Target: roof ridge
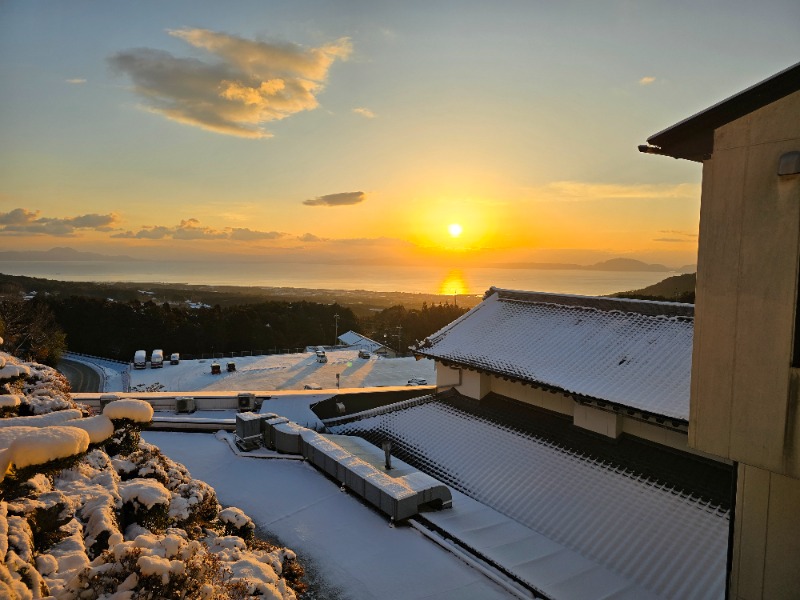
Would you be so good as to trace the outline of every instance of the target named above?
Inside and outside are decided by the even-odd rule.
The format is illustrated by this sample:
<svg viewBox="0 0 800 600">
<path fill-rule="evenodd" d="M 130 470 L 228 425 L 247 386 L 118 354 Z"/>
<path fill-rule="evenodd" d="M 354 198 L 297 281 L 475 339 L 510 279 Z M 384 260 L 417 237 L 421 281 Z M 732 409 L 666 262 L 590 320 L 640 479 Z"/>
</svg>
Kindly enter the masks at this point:
<svg viewBox="0 0 800 600">
<path fill-rule="evenodd" d="M 658 316 L 694 318 L 694 304 L 652 300 L 645 300 L 599 296 L 587 296 L 546 292 L 514 290 L 492 287 L 487 292 L 485 298 L 497 293 L 498 300 L 507 300 L 520 302 L 561 305 L 582 308 L 591 308 L 607 312 L 614 311 L 639 314 L 647 316 Z"/>
</svg>

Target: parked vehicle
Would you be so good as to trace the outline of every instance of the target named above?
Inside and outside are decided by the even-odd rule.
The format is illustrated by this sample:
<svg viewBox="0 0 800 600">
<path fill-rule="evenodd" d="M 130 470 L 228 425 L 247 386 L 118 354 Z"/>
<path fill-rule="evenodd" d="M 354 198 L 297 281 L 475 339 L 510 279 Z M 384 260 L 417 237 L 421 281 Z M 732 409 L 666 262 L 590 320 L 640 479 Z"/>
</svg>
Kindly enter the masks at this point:
<svg viewBox="0 0 800 600">
<path fill-rule="evenodd" d="M 219 364 L 217 363 L 212 363 L 211 366 L 211 374 L 214 375 L 221 374 L 221 368 Z"/>
<path fill-rule="evenodd" d="M 154 349 L 151 358 L 151 369 L 159 368 L 163 368 L 163 350 L 159 349 Z"/>
<path fill-rule="evenodd" d="M 179 364 L 180 360 L 180 354 L 178 353 L 172 353 L 170 357 L 170 363 L 171 365 L 175 365 Z"/>
<path fill-rule="evenodd" d="M 235 372 L 236 370 L 236 366 L 235 362 L 231 362 L 233 361 L 227 363 L 227 371 L 230 372 Z"/>
<path fill-rule="evenodd" d="M 370 354 L 368 351 L 364 350 L 360 350 L 358 353 L 358 357 L 362 359 L 368 359 L 370 358 Z"/>
<path fill-rule="evenodd" d="M 146 364 L 146 350 L 136 350 L 134 357 L 134 369 L 145 369 L 147 365 Z"/>
<path fill-rule="evenodd" d="M 327 363 L 327 356 L 323 348 L 322 347 L 318 347 L 316 351 L 316 359 L 318 363 Z"/>
</svg>

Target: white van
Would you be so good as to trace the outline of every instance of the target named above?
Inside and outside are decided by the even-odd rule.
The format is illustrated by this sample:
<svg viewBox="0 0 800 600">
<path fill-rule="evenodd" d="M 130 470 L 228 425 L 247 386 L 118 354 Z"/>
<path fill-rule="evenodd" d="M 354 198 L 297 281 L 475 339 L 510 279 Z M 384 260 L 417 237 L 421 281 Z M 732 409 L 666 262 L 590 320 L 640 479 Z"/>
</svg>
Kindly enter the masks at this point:
<svg viewBox="0 0 800 600">
<path fill-rule="evenodd" d="M 178 353 L 172 353 L 170 357 L 170 363 L 171 365 L 175 365 L 179 364 L 180 360 L 180 354 Z"/>
<path fill-rule="evenodd" d="M 159 349 L 155 349 L 152 353 L 151 358 L 151 368 L 159 368 L 163 367 L 163 350 Z"/>
<path fill-rule="evenodd" d="M 145 350 L 136 350 L 134 357 L 134 369 L 146 369 L 146 354 Z"/>
</svg>

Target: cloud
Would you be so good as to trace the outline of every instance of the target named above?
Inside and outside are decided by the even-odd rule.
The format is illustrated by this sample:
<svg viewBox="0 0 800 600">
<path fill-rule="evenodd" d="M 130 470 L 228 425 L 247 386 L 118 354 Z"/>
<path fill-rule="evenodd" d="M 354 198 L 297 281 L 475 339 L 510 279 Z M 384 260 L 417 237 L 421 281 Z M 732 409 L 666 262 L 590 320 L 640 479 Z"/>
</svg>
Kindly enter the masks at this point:
<svg viewBox="0 0 800 600">
<path fill-rule="evenodd" d="M 326 240 L 310 233 L 306 233 L 296 239 L 300 241 L 305 242 L 319 242 Z"/>
<path fill-rule="evenodd" d="M 22 208 L 18 208 L 6 213 L 0 213 L 0 233 L 46 235 L 60 237 L 69 237 L 75 235 L 78 230 L 92 230 L 104 232 L 112 231 L 119 218 L 114 214 L 89 214 L 66 218 L 55 218 L 41 217 L 38 210 L 32 211 Z"/>
<path fill-rule="evenodd" d="M 88 81 L 84 78 L 71 78 L 69 79 L 65 79 L 66 83 L 73 84 L 84 84 Z"/>
<path fill-rule="evenodd" d="M 128 239 L 143 239 L 158 240 L 162 239 L 185 240 L 223 240 L 250 241 L 279 239 L 287 235 L 280 232 L 267 232 L 242 228 L 231 228 L 215 229 L 201 225 L 200 221 L 194 218 L 190 218 L 181 221 L 179 225 L 171 227 L 163 226 L 144 226 L 136 232 L 130 230 L 112 235 L 111 238 Z"/>
<path fill-rule="evenodd" d="M 367 108 L 362 107 L 358 107 L 353 109 L 352 108 L 352 112 L 368 119 L 374 119 L 376 116 L 374 112 Z"/>
<path fill-rule="evenodd" d="M 273 231 L 271 232 L 267 232 L 252 230 L 248 228 L 231 228 L 226 230 L 229 232 L 229 238 L 235 240 L 243 240 L 247 241 L 254 240 L 269 240 L 276 239 L 286 236 L 282 233 Z"/>
<path fill-rule="evenodd" d="M 346 60 L 353 50 L 348 37 L 316 48 L 307 48 L 296 44 L 260 42 L 203 29 L 181 29 L 167 31 L 173 36 L 209 53 L 212 60 L 176 57 L 165 51 L 143 48 L 119 52 L 108 59 L 112 67 L 131 78 L 134 90 L 143 100 L 145 109 L 175 121 L 219 133 L 250 138 L 264 138 L 272 135 L 262 127 L 264 123 L 281 120 L 299 112 L 316 108 L 318 104 L 317 97 L 324 87 L 331 66 L 335 60 Z"/>
<path fill-rule="evenodd" d="M 642 77 L 639 81 L 639 84 L 644 86 L 649 85 L 655 82 L 657 78 L 650 76 L 644 76 L 646 77 Z"/>
<path fill-rule="evenodd" d="M 584 201 L 614 199 L 637 199 L 700 198 L 700 184 L 615 184 L 569 181 L 556 181 L 535 189 L 531 190 L 537 199 L 542 200 L 565 201 Z"/>
<path fill-rule="evenodd" d="M 354 205 L 362 202 L 367 198 L 363 192 L 357 191 L 355 192 L 345 192 L 325 195 L 303 201 L 303 205 L 314 206 L 335 206 Z"/>
<path fill-rule="evenodd" d="M 659 233 L 668 235 L 673 237 L 665 237 L 655 238 L 652 240 L 656 242 L 677 243 L 691 243 L 696 244 L 699 237 L 697 233 L 693 233 L 676 230 L 660 230 Z"/>
</svg>

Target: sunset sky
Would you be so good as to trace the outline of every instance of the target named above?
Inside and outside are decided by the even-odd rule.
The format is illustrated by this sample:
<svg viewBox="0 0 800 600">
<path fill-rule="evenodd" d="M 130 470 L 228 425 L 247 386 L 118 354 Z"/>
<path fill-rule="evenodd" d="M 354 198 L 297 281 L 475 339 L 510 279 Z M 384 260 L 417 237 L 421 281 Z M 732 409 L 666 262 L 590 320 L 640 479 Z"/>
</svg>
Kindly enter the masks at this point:
<svg viewBox="0 0 800 600">
<path fill-rule="evenodd" d="M 800 4 L 796 1 L 529 1 L 322 2 L 234 1 L 53 2 L 5 0 L 0 7 L 0 250 L 42 250 L 57 246 L 144 258 L 216 255 L 317 262 L 357 259 L 376 263 L 537 261 L 589 263 L 619 255 L 675 266 L 696 262 L 701 165 L 638 153 L 636 147 L 650 135 L 800 60 Z"/>
</svg>

